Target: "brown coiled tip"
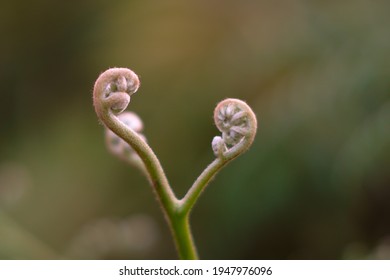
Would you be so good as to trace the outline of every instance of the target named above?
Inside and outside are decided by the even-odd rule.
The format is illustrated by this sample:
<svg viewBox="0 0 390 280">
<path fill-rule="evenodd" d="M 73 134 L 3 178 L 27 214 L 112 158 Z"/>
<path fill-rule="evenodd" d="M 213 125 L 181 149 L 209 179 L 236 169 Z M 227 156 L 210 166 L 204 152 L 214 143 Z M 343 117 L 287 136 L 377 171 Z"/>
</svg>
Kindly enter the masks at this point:
<svg viewBox="0 0 390 280">
<path fill-rule="evenodd" d="M 94 104 L 96 112 L 99 114 L 104 110 L 110 109 L 116 114 L 120 113 L 127 107 L 130 100 L 130 96 L 135 93 L 138 89 L 140 85 L 140 81 L 137 75 L 131 70 L 127 68 L 110 68 L 101 74 L 96 81 L 94 86 L 93 97 Z"/>
<path fill-rule="evenodd" d="M 247 150 L 251 145 L 257 132 L 257 120 L 255 115 L 251 108 L 243 100 L 229 98 L 220 102 L 216 107 L 214 111 L 214 120 L 218 130 L 222 133 L 221 137 L 215 137 L 212 143 L 213 151 L 217 157 L 235 156 Z"/>
</svg>

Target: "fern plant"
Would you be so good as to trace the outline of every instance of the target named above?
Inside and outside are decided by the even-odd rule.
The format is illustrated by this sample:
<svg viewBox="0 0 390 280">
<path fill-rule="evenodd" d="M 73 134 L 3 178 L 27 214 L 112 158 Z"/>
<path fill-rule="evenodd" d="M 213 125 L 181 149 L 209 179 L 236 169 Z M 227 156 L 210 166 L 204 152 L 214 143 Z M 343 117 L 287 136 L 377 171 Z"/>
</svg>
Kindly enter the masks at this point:
<svg viewBox="0 0 390 280">
<path fill-rule="evenodd" d="M 214 113 L 215 124 L 222 135 L 215 136 L 212 141 L 212 147 L 215 157 L 214 161 L 200 174 L 183 198 L 179 199 L 174 193 L 169 183 L 158 158 L 147 143 L 145 137 L 142 133 L 143 125 L 141 120 L 134 112 L 124 112 L 130 102 L 132 95 L 138 90 L 140 83 L 138 76 L 131 70 L 126 68 L 111 68 L 101 74 L 96 81 L 93 93 L 93 104 L 98 117 L 106 128 L 106 140 L 108 148 L 113 154 L 142 170 L 151 184 L 155 192 L 173 236 L 180 259 L 198 259 L 198 255 L 191 231 L 189 220 L 191 210 L 202 192 L 214 176 L 228 163 L 249 149 L 255 138 L 257 127 L 256 116 L 246 103 L 237 99 L 225 99 L 216 106 Z"/>
</svg>

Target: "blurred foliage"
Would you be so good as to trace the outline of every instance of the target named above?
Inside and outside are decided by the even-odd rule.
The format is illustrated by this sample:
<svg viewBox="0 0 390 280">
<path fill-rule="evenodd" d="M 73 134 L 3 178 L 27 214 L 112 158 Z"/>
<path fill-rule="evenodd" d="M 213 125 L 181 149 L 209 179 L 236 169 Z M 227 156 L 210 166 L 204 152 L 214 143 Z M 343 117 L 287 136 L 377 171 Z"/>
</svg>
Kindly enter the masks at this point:
<svg viewBox="0 0 390 280">
<path fill-rule="evenodd" d="M 390 2 L 385 0 L 299 1 L 96 1 L 19 1 L 2 0 L 0 12 L 0 81 L 2 85 L 0 119 L 0 259 L 57 258 L 67 251 L 83 227 L 108 216 L 120 219 L 142 212 L 156 223 L 159 239 L 146 253 L 129 252 L 101 258 L 177 258 L 170 235 L 147 181 L 137 172 L 111 156 L 105 149 L 103 133 L 92 107 L 91 93 L 93 84 L 99 73 L 112 66 L 129 67 L 141 76 L 142 86 L 133 98 L 129 109 L 142 116 L 148 141 L 159 157 L 177 194 L 181 197 L 203 168 L 212 160 L 211 138 L 218 133 L 212 122 L 213 105 L 225 97 L 241 98 L 251 105 L 259 118 L 259 132 L 253 148 L 220 173 L 200 200 L 192 216 L 194 234 L 202 259 L 316 259 L 371 258 L 388 256 L 377 248 L 390 236 L 390 129 L 390 17 Z"/>
</svg>

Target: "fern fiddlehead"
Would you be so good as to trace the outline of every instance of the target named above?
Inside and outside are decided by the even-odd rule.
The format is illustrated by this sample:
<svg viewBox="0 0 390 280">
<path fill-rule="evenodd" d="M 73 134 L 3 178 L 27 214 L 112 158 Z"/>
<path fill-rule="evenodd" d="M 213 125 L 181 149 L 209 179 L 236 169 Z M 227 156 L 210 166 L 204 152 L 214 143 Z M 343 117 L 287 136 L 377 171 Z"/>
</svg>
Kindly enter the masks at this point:
<svg viewBox="0 0 390 280">
<path fill-rule="evenodd" d="M 173 192 L 157 157 L 147 143 L 145 138 L 141 132 L 143 127 L 142 121 L 136 114 L 129 112 L 122 113 L 127 107 L 133 94 L 138 90 L 140 83 L 137 75 L 128 68 L 111 68 L 100 75 L 95 84 L 93 94 L 93 103 L 97 114 L 100 120 L 106 127 L 106 142 L 109 149 L 112 153 L 120 158 L 141 168 L 146 174 L 153 186 L 171 229 L 179 255 L 183 259 L 197 259 L 198 257 L 190 229 L 189 216 L 192 208 L 201 193 L 216 174 L 220 170 L 229 162 L 247 150 L 253 142 L 257 128 L 256 116 L 246 103 L 237 99 L 226 99 L 219 103 L 214 112 L 215 124 L 223 135 L 214 137 L 212 146 L 216 159 L 201 173 L 187 193 L 182 199 L 177 199 Z"/>
</svg>

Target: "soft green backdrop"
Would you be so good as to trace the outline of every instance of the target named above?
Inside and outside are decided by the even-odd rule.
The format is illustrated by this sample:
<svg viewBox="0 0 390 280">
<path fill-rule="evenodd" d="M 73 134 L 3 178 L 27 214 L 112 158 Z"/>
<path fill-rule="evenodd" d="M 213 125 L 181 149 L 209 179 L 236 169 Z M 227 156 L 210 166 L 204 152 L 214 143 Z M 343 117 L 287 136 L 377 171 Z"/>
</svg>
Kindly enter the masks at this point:
<svg viewBox="0 0 390 280">
<path fill-rule="evenodd" d="M 148 141 L 160 159 L 176 193 L 181 197 L 200 172 L 213 158 L 210 140 L 218 133 L 212 122 L 212 112 L 217 102 L 226 97 L 245 99 L 257 113 L 259 124 L 258 134 L 252 149 L 221 172 L 198 201 L 192 216 L 193 232 L 202 259 L 307 259 L 390 258 L 390 16 L 390 2 L 386 0 L 298 1 L 247 0 L 241 1 L 204 0 L 196 1 L 91 1 L 35 1 L 1 0 L 0 19 L 0 213 L 0 259 L 67 258 L 139 258 L 154 259 L 177 258 L 169 232 L 149 185 L 139 173 L 111 156 L 104 147 L 103 127 L 99 125 L 92 106 L 92 87 L 99 73 L 112 66 L 129 67 L 141 76 L 142 86 L 128 107 L 143 118 Z"/>
</svg>

